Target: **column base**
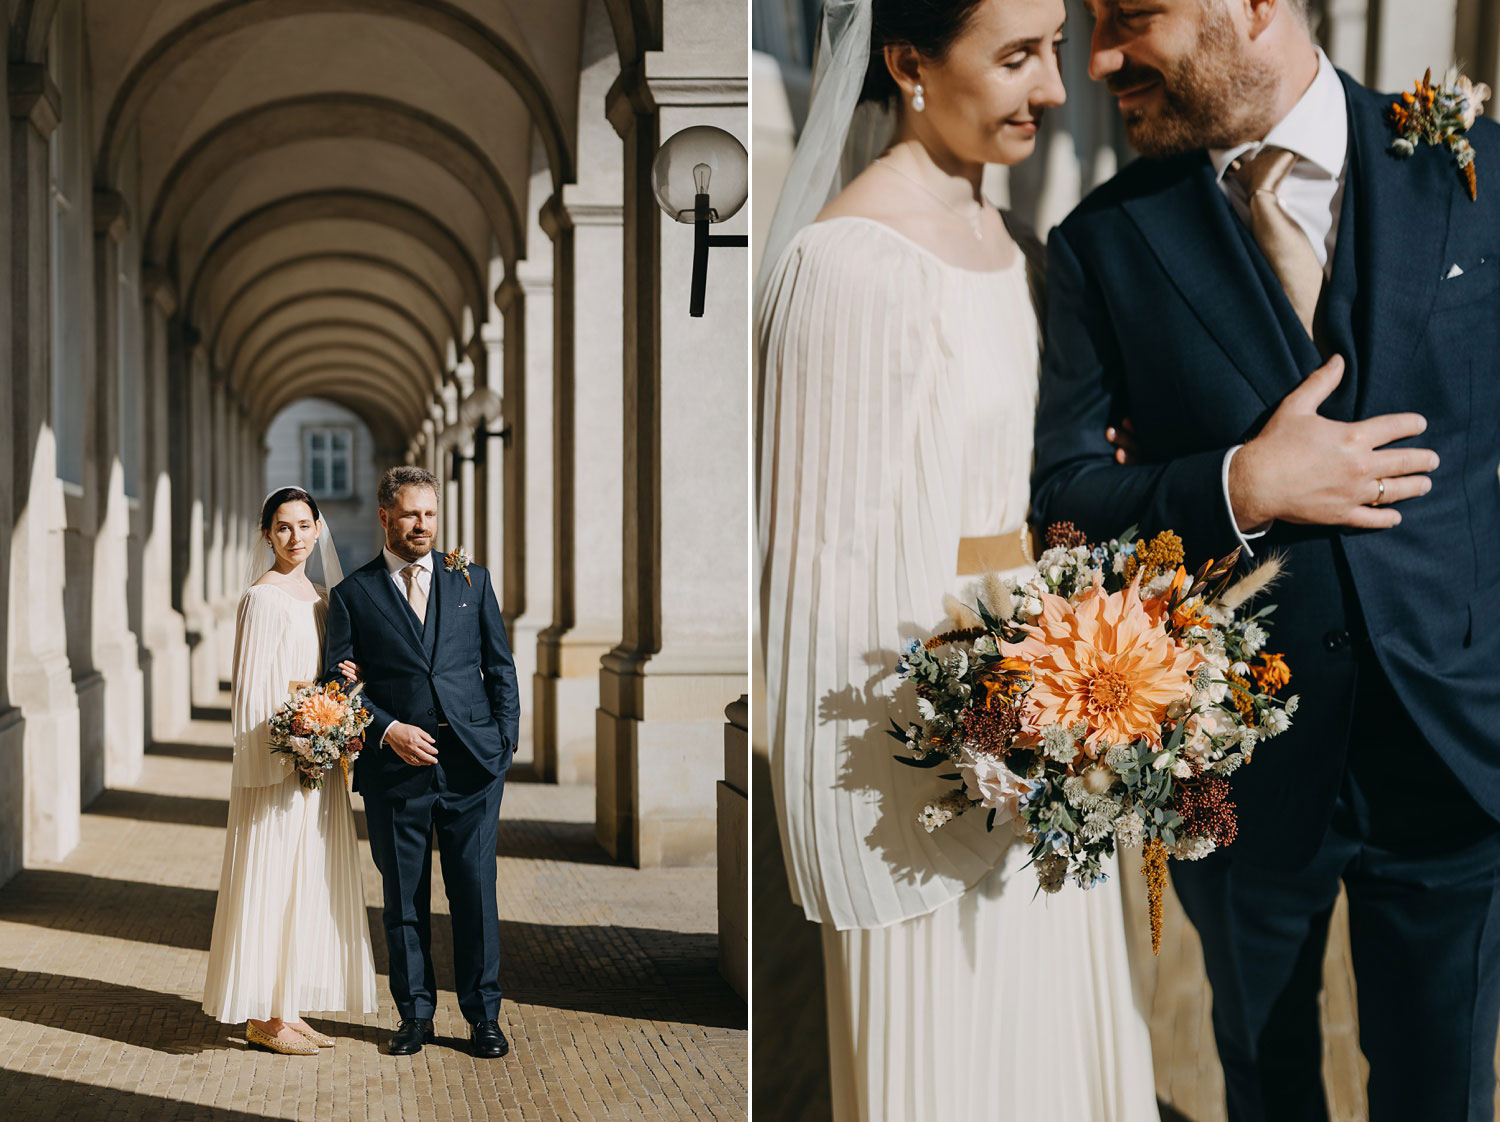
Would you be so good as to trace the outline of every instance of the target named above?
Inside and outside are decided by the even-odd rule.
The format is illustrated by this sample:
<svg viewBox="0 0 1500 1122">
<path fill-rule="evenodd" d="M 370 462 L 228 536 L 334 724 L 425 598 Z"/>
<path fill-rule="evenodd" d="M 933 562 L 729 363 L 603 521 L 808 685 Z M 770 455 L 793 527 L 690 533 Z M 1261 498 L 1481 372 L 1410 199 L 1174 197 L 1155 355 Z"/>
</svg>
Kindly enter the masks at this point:
<svg viewBox="0 0 1500 1122">
<path fill-rule="evenodd" d="M 146 628 L 145 653 L 141 660 L 144 679 L 143 690 L 146 712 L 144 725 L 151 741 L 167 741 L 179 734 L 191 719 L 192 696 L 191 687 L 191 657 L 181 617 L 172 611 L 170 624 Z"/>
<path fill-rule="evenodd" d="M 80 827 L 80 710 L 67 659 L 60 652 L 38 660 L 24 655 L 14 671 L 14 697 L 24 718 L 23 748 L 24 774 L 24 830 L 22 857 L 24 865 L 61 861 L 78 843 Z"/>
<path fill-rule="evenodd" d="M 715 865 L 717 857 L 717 784 L 722 764 L 724 708 L 746 690 L 742 648 L 727 646 L 722 649 L 676 652 L 670 656 L 645 656 L 617 649 L 605 657 L 600 674 L 600 707 L 597 712 L 596 781 L 596 838 L 615 859 L 641 867 Z"/>
<path fill-rule="evenodd" d="M 546 625 L 544 621 L 523 615 L 508 624 L 509 636 L 517 678 L 518 691 L 524 700 L 529 683 L 533 683 L 537 670 L 537 640 Z M 528 705 L 523 702 L 520 707 L 519 722 L 518 749 L 530 753 L 535 761 L 539 751 L 537 744 L 537 715 L 534 705 Z"/>
<path fill-rule="evenodd" d="M 24 824 L 26 820 L 24 745 L 25 722 L 19 709 L 0 710 L 0 884 L 6 882 L 22 868 L 24 848 Z"/>
<path fill-rule="evenodd" d="M 591 784 L 595 781 L 597 728 L 594 714 L 599 706 L 599 673 L 601 660 L 613 646 L 614 640 L 592 640 L 579 636 L 576 629 L 556 636 L 550 628 L 542 632 L 538 641 L 538 670 L 534 679 L 534 744 L 536 769 L 542 781 L 563 784 Z"/>
<path fill-rule="evenodd" d="M 108 724 L 106 682 L 102 674 L 95 669 L 73 680 L 73 686 L 77 701 L 78 723 L 79 806 L 86 806 L 103 791 L 105 784 L 107 728 Z"/>
<path fill-rule="evenodd" d="M 748 768 L 749 764 L 748 699 L 743 696 L 727 708 L 724 732 L 724 753 L 725 779 L 718 783 L 717 850 L 719 971 L 742 998 L 748 1000 L 749 944 L 748 904 L 749 868 L 748 848 L 749 838 Z"/>
<path fill-rule="evenodd" d="M 220 695 L 215 618 L 206 604 L 189 607 L 186 613 L 186 641 L 189 647 L 189 693 L 191 705 L 197 707 L 211 707 L 217 704 Z"/>
<path fill-rule="evenodd" d="M 214 626 L 216 660 L 215 685 L 216 690 L 229 681 L 232 674 L 232 665 L 237 623 L 238 596 L 219 599 L 212 606 Z"/>
<path fill-rule="evenodd" d="M 110 788 L 129 786 L 138 780 L 142 770 L 145 744 L 144 677 L 137 655 L 138 645 L 133 633 L 127 632 L 113 642 L 103 645 L 95 658 L 104 681 L 104 786 Z"/>
</svg>

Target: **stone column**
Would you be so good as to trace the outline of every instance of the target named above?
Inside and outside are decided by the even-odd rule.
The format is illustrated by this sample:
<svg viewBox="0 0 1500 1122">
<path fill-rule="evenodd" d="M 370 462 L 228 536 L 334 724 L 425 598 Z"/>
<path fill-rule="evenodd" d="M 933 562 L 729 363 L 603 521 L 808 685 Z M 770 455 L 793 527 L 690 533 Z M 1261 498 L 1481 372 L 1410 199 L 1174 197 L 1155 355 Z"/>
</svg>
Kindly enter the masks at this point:
<svg viewBox="0 0 1500 1122">
<path fill-rule="evenodd" d="M 1366 83 L 1376 89 L 1390 91 L 1409 89 L 1429 66 L 1439 78 L 1453 55 L 1457 13 L 1454 0 L 1436 3 L 1431 0 L 1382 0 L 1369 6 L 1369 21 L 1367 31 L 1365 77 Z"/>
<path fill-rule="evenodd" d="M 171 523 L 173 578 L 173 605 L 184 617 L 190 652 L 190 698 L 194 706 L 212 706 L 218 698 L 218 675 L 214 617 L 206 597 L 205 542 L 210 496 L 208 474 L 209 446 L 213 440 L 206 355 L 197 330 L 179 319 L 173 321 L 169 358 L 169 428 L 177 438 L 170 443 L 170 475 L 173 482 L 173 515 Z"/>
<path fill-rule="evenodd" d="M 743 998 L 748 999 L 749 971 L 749 925 L 748 921 L 749 863 L 749 713 L 748 694 L 742 696 L 726 708 L 724 734 L 724 777 L 718 784 L 717 848 L 719 961 L 720 972 Z"/>
<path fill-rule="evenodd" d="M 554 513 L 552 364 L 553 360 L 553 276 L 550 255 L 516 262 L 495 298 L 505 318 L 506 416 L 513 434 L 507 451 L 504 486 L 507 535 L 502 609 L 507 620 L 518 680 L 523 691 L 537 673 L 538 635 L 550 623 L 552 578 L 552 530 Z M 521 705 L 520 743 L 535 749 L 535 710 L 533 703 Z"/>
<path fill-rule="evenodd" d="M 189 653 L 184 616 L 174 605 L 173 556 L 174 483 L 186 494 L 186 479 L 175 479 L 169 450 L 181 444 L 188 434 L 173 424 L 169 372 L 169 321 L 176 309 L 175 291 L 160 269 L 142 268 L 142 289 L 144 297 L 143 431 L 141 463 L 143 524 L 141 638 L 149 657 L 143 660 L 147 677 L 145 693 L 151 739 L 164 741 L 178 734 L 190 720 L 191 698 Z"/>
<path fill-rule="evenodd" d="M 21 711 L 15 707 L 11 692 L 12 651 L 9 635 L 0 636 L 0 882 L 7 880 L 21 868 L 26 819 L 25 727 Z M 11 269 L 0 271 L 0 347 L 8 360 L 0 364 L 0 439 L 6 446 L 0 453 L 0 535 L 8 537 L 12 533 L 16 507 L 15 481 L 18 468 L 14 451 L 27 441 L 27 426 L 15 410 L 19 382 L 27 380 L 15 368 L 11 332 Z M 10 146 L 0 147 L 0 214 L 7 215 L 7 221 L 0 224 L 0 260 L 10 261 L 12 249 L 9 224 L 13 215 L 10 167 Z M 8 545 L 0 544 L 0 590 L 8 614 L 11 595 L 11 552 Z M 0 82 L 8 83 L 6 59 L 0 51 Z"/>
<path fill-rule="evenodd" d="M 144 685 L 138 656 L 139 644 L 128 619 L 130 513 L 125 492 L 120 433 L 121 370 L 120 365 L 120 245 L 131 221 L 123 197 L 113 190 L 97 190 L 93 198 L 95 271 L 96 345 L 94 472 L 95 502 L 92 577 L 92 663 L 103 678 L 103 787 L 122 787 L 139 778 L 144 755 Z"/>
<path fill-rule="evenodd" d="M 493 437 L 485 442 L 485 458 L 482 476 L 482 493 L 479 504 L 482 514 L 482 530 L 476 532 L 476 548 L 482 550 L 481 556 L 491 571 L 497 594 L 503 589 L 506 570 L 505 541 L 505 465 L 508 440 Z M 481 368 L 484 372 L 483 385 L 491 389 L 505 401 L 505 415 L 489 423 L 491 432 L 497 433 L 506 427 L 510 404 L 505 400 L 504 367 L 504 322 L 497 317 L 481 326 L 484 354 Z"/>
<path fill-rule="evenodd" d="M 623 641 L 603 659 L 598 717 L 596 833 L 608 852 L 641 866 L 712 862 L 717 846 L 715 786 L 721 773 L 724 707 L 747 690 L 747 439 L 748 271 L 743 249 L 716 249 L 711 257 L 704 317 L 688 316 L 693 238 L 691 227 L 662 218 L 648 180 L 659 140 L 693 124 L 714 124 L 745 140 L 748 134 L 745 43 L 727 36 L 719 47 L 689 44 L 676 51 L 647 52 L 623 73 L 609 95 L 608 115 L 624 142 L 624 511 Z M 663 26 L 744 25 L 730 0 L 670 5 Z M 722 232 L 739 233 L 748 228 L 743 211 Z"/>
<path fill-rule="evenodd" d="M 454 444 L 461 458 L 456 483 L 456 499 L 452 514 L 456 522 L 455 545 L 464 547 L 473 557 L 479 547 L 476 537 L 475 448 L 472 431 L 465 429 L 462 440 Z M 474 362 L 466 355 L 455 367 L 453 384 L 456 400 L 460 405 L 474 390 Z M 457 407 L 453 418 L 457 422 Z"/>
<path fill-rule="evenodd" d="M 595 775 L 600 662 L 622 635 L 621 584 L 623 415 L 621 291 L 622 249 L 622 207 L 599 184 L 593 195 L 579 185 L 568 185 L 542 209 L 542 223 L 554 243 L 556 348 L 552 394 L 554 409 L 552 567 L 552 620 L 538 638 L 535 690 L 537 771 L 544 780 L 565 783 L 593 782 Z"/>
<path fill-rule="evenodd" d="M 206 595 L 212 612 L 216 655 L 216 686 L 231 678 L 237 599 L 233 586 L 239 578 L 228 576 L 233 550 L 231 539 L 231 503 L 234 490 L 236 451 L 231 439 L 234 407 L 225 373 L 211 367 L 211 412 L 214 443 L 209 449 L 208 477 L 211 481 L 206 571 L 207 582 Z"/>
<path fill-rule="evenodd" d="M 56 441 L 51 425 L 50 314 L 50 193 L 47 139 L 58 123 L 59 94 L 40 64 L 10 64 L 7 77 L 11 122 L 9 231 L 11 254 L 10 345 L 14 524 L 9 543 L 8 604 L 8 697 L 22 715 L 24 863 L 61 860 L 76 844 L 79 836 L 79 710 L 66 649 L 66 618 L 64 610 L 63 492 L 56 475 Z"/>
</svg>

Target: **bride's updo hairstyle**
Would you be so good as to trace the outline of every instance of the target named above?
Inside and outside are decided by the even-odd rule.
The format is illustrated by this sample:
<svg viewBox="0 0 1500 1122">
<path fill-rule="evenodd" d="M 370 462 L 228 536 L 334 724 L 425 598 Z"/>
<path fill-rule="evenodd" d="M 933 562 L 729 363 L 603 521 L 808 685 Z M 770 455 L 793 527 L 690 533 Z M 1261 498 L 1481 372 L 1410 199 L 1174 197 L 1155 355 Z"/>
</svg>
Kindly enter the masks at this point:
<svg viewBox="0 0 1500 1122">
<path fill-rule="evenodd" d="M 889 102 L 899 94 L 899 88 L 890 74 L 884 53 L 887 46 L 910 46 L 927 59 L 940 60 L 965 30 L 983 0 L 873 0 L 870 58 L 859 101 Z"/>
<path fill-rule="evenodd" d="M 260 528 L 263 533 L 269 534 L 276 511 L 287 502 L 303 502 L 309 507 L 315 522 L 320 520 L 321 516 L 316 502 L 306 490 L 298 487 L 288 486 L 276 490 L 266 499 L 261 513 Z"/>
</svg>

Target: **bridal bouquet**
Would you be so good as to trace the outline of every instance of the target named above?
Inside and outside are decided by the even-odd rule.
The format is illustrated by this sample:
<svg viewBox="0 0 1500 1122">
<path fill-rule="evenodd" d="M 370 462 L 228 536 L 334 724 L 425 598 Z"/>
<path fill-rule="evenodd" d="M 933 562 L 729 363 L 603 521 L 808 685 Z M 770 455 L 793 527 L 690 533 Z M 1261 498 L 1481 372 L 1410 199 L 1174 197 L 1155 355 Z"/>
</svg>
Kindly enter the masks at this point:
<svg viewBox="0 0 1500 1122">
<path fill-rule="evenodd" d="M 1251 759 L 1256 745 L 1288 728 L 1299 699 L 1274 697 L 1291 679 L 1283 657 L 1265 649 L 1271 604 L 1250 612 L 1248 602 L 1272 583 L 1281 570 L 1275 558 L 1232 585 L 1237 552 L 1187 574 L 1180 538 L 1166 531 L 1148 543 L 1128 531 L 1118 539 L 1092 545 L 1069 523 L 1052 526 L 1035 573 L 1023 581 L 986 576 L 973 607 L 961 606 L 954 630 L 905 645 L 897 674 L 915 685 L 920 722 L 891 730 L 909 751 L 896 759 L 918 768 L 957 767 L 941 777 L 962 785 L 923 806 L 920 821 L 930 832 L 973 808 L 988 808 L 988 827 L 1019 816 L 1025 826 L 1040 890 L 1057 893 L 1069 877 L 1086 889 L 1105 879 L 1100 866 L 1117 848 L 1143 845 L 1154 950 L 1159 952 L 1167 857 L 1194 861 L 1233 841 L 1238 824 L 1226 777 Z"/>
<path fill-rule="evenodd" d="M 341 683 L 331 682 L 325 686 L 307 685 L 295 689 L 270 720 L 270 747 L 273 752 L 291 757 L 302 786 L 315 789 L 321 786 L 324 776 L 336 766 L 342 767 L 347 778 L 348 770 L 363 748 L 362 734 L 373 719 L 368 710 L 355 704 L 364 684 L 359 682 L 346 694 Z"/>
</svg>

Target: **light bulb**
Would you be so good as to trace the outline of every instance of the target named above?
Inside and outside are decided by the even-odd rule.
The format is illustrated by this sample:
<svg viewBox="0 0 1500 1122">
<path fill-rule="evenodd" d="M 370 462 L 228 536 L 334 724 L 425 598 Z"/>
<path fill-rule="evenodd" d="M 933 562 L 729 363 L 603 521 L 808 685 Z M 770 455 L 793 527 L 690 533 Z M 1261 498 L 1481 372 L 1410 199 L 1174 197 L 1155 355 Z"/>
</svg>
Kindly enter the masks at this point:
<svg viewBox="0 0 1500 1122">
<path fill-rule="evenodd" d="M 695 187 L 698 194 L 708 194 L 712 169 L 707 163 L 699 163 L 694 166 L 693 172 Z"/>
</svg>

